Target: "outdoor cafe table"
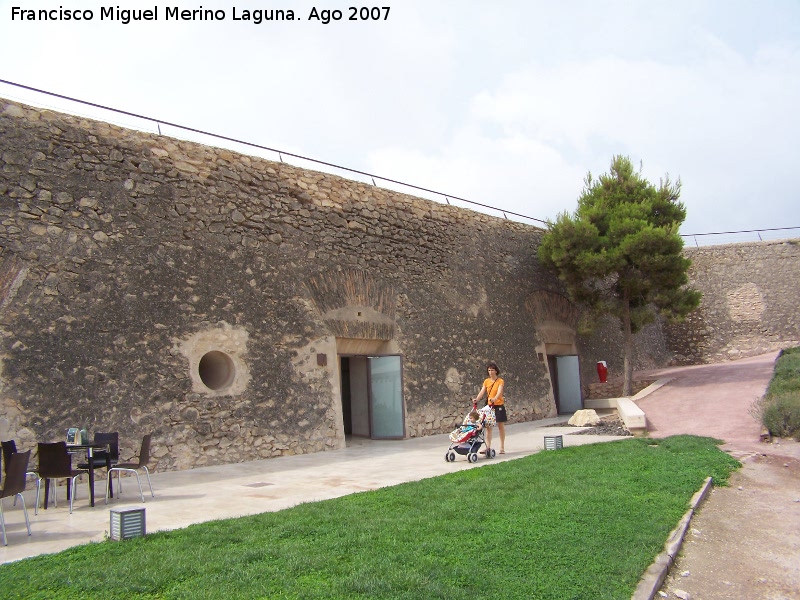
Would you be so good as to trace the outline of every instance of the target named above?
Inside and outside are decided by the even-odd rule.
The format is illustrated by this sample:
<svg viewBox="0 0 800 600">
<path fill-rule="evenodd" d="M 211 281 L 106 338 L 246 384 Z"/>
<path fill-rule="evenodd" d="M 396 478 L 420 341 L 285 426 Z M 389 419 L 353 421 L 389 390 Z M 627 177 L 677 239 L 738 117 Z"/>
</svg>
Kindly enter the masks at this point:
<svg viewBox="0 0 800 600">
<path fill-rule="evenodd" d="M 95 504 L 94 479 L 94 469 L 93 454 L 95 450 L 106 451 L 106 463 L 107 469 L 111 469 L 109 450 L 108 444 L 100 443 L 89 443 L 87 444 L 67 444 L 67 449 L 70 454 L 78 454 L 82 451 L 85 451 L 87 456 L 90 494 L 90 503 L 93 508 Z M 45 483 L 44 508 L 46 510 L 48 503 L 49 486 L 47 480 Z"/>
</svg>

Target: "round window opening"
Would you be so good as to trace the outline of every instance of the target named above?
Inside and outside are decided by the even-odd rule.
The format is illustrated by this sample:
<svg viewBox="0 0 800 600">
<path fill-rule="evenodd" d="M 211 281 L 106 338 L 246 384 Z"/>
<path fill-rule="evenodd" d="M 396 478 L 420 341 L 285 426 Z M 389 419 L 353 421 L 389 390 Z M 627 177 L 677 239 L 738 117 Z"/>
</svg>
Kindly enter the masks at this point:
<svg viewBox="0 0 800 600">
<path fill-rule="evenodd" d="M 228 387 L 233 383 L 235 376 L 235 368 L 232 359 L 225 353 L 218 351 L 212 351 L 205 354 L 201 359 L 198 367 L 200 379 L 206 386 L 212 390 L 220 390 Z"/>
</svg>

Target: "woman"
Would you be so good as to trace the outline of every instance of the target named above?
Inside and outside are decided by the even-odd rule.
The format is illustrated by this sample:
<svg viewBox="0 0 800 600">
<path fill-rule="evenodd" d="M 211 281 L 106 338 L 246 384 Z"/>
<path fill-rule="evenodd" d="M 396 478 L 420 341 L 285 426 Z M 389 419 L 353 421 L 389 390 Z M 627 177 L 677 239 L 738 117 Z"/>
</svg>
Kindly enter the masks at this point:
<svg viewBox="0 0 800 600">
<path fill-rule="evenodd" d="M 505 454 L 504 444 L 505 440 L 505 423 L 507 419 L 503 396 L 504 384 L 503 379 L 499 377 L 500 371 L 495 362 L 489 362 L 487 365 L 488 378 L 484 381 L 480 391 L 473 401 L 475 405 L 485 394 L 487 398 L 487 405 L 492 406 L 495 412 L 498 427 L 500 435 L 500 454 Z M 491 448 L 492 435 L 493 427 L 486 427 L 486 450 L 480 453 L 488 455 Z"/>
</svg>

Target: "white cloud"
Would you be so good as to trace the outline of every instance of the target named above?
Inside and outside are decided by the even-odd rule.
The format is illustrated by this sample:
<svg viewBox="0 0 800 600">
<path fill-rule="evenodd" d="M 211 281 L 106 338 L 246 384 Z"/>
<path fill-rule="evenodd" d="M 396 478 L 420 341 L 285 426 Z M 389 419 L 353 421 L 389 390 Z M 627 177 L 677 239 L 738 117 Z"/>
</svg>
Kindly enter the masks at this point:
<svg viewBox="0 0 800 600">
<path fill-rule="evenodd" d="M 570 199 L 577 198 L 584 174 L 573 166 L 565 163 L 561 155 L 551 147 L 534 139 L 518 136 L 488 137 L 473 129 L 465 128 L 458 131 L 447 145 L 434 155 L 397 147 L 382 149 L 371 154 L 369 158 L 370 168 L 377 173 L 394 173 L 396 179 L 457 197 L 539 219 L 551 217 L 568 205 Z M 454 200 L 454 204 L 473 207 Z"/>
<path fill-rule="evenodd" d="M 688 214 L 685 230 L 702 231 L 759 228 L 800 216 L 800 210 L 788 215 L 785 201 L 800 155 L 796 141 L 800 135 L 800 125 L 795 106 L 800 96 L 800 56 L 795 45 L 762 46 L 753 58 L 744 57 L 713 36 L 704 36 L 698 43 L 697 55 L 693 63 L 679 64 L 614 57 L 603 57 L 548 66 L 536 64 L 506 75 L 496 88 L 477 92 L 460 130 L 444 148 L 428 154 L 387 147 L 370 155 L 375 169 L 384 172 L 402 171 L 405 177 L 434 181 L 444 190 L 461 189 L 463 195 L 539 218 L 553 218 L 560 210 L 574 210 L 585 172 L 606 172 L 613 154 L 623 153 L 644 164 L 644 174 L 655 184 L 664 174 L 682 178 Z M 491 194 L 491 182 L 510 180 L 515 184 L 499 186 L 499 194 Z M 753 206 L 773 201 L 775 206 L 753 211 Z"/>
</svg>

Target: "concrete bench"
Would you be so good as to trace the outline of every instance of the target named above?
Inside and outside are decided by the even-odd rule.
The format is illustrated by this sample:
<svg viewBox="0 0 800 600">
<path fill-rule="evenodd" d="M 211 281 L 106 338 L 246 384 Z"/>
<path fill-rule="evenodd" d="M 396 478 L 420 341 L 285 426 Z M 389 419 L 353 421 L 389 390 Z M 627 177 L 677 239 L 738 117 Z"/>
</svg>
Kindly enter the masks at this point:
<svg viewBox="0 0 800 600">
<path fill-rule="evenodd" d="M 645 414 L 631 398 L 626 397 L 616 398 L 617 410 L 620 417 L 628 429 L 633 433 L 644 433 L 646 430 L 646 418 Z"/>
<path fill-rule="evenodd" d="M 673 378 L 664 378 L 658 380 L 632 397 L 625 397 L 585 400 L 584 403 L 585 408 L 598 409 L 616 409 L 625 426 L 635 435 L 645 434 L 647 430 L 646 419 L 646 415 L 635 402 L 655 391 L 670 381 Z"/>
</svg>

